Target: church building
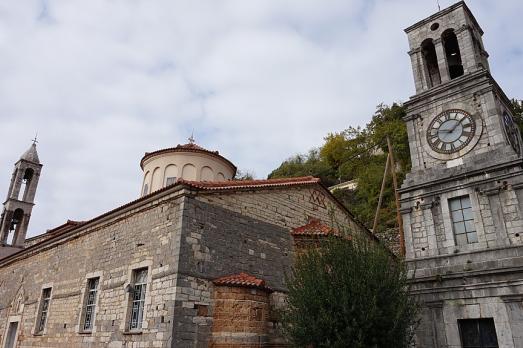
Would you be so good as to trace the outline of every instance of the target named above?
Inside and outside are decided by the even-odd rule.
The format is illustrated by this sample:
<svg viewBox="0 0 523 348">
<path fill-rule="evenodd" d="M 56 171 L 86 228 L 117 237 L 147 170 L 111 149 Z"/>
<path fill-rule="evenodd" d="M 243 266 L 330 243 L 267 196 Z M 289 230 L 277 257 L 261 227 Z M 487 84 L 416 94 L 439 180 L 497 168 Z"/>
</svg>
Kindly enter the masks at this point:
<svg viewBox="0 0 523 348">
<path fill-rule="evenodd" d="M 369 231 L 352 216 L 316 178 L 306 177 L 286 179 L 233 181 L 237 168 L 218 152 L 207 150 L 191 142 L 187 144 L 148 153 L 142 159 L 143 181 L 138 199 L 87 221 L 71 221 L 31 238 L 25 239 L 41 168 L 35 143 L 17 162 L 2 214 L 0 256 L 0 348 L 40 347 L 218 347 L 286 347 L 286 342 L 280 332 L 277 311 L 283 303 L 286 291 L 285 280 L 295 254 L 315 240 L 333 233 L 361 234 L 373 238 Z"/>
<path fill-rule="evenodd" d="M 34 237 L 26 238 L 42 166 L 34 143 L 16 162 L 0 222 L 0 348 L 45 347 L 217 347 L 287 347 L 276 314 L 285 301 L 285 278 L 296 255 L 322 237 L 342 233 L 376 239 L 315 177 L 235 181 L 236 166 L 220 154 L 203 148 L 192 142 L 144 154 L 140 163 L 144 176 L 137 199 L 87 221 L 69 221 Z M 405 104 L 412 168 L 401 188 L 401 206 L 411 293 L 420 302 L 420 322 L 416 332 L 416 346 L 426 348 L 522 348 L 523 344 L 523 166 L 522 139 L 511 110 L 511 102 L 490 74 L 488 55 L 482 41 L 483 30 L 463 0 L 407 28 L 416 93 Z"/>
<path fill-rule="evenodd" d="M 404 119 L 407 125 L 412 167 L 401 188 L 401 205 L 406 243 L 406 259 L 412 279 L 411 293 L 421 302 L 421 322 L 416 335 L 417 347 L 523 347 L 523 181 L 521 137 L 512 115 L 510 101 L 490 73 L 488 58 L 482 39 L 483 31 L 465 3 L 459 2 L 407 28 L 416 93 L 406 104 L 407 115 Z"/>
</svg>

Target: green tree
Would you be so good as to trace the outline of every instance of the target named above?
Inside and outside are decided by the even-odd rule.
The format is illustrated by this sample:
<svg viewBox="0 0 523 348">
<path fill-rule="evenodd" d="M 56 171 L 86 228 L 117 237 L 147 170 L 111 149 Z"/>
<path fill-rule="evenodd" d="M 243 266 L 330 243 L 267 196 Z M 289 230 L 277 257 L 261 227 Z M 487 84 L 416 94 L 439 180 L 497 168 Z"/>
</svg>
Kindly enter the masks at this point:
<svg viewBox="0 0 523 348">
<path fill-rule="evenodd" d="M 255 175 L 253 171 L 247 170 L 242 170 L 238 169 L 236 174 L 234 178 L 234 180 L 244 181 L 245 180 L 253 180 L 255 177 Z"/>
<path fill-rule="evenodd" d="M 305 176 L 312 176 L 319 177 L 325 185 L 332 185 L 336 183 L 336 177 L 334 169 L 327 163 L 320 158 L 319 151 L 318 149 L 311 149 L 307 155 L 299 154 L 284 161 L 279 167 L 269 174 L 268 178 L 281 178 Z"/>
<path fill-rule="evenodd" d="M 289 289 L 287 306 L 283 313 L 284 328 L 292 344 L 297 347 L 340 347 L 365 348 L 408 347 L 411 343 L 416 322 L 417 306 L 414 299 L 408 296 L 408 283 L 404 266 L 391 256 L 382 246 L 367 239 L 352 239 L 333 238 L 324 242 L 321 248 L 311 250 L 298 256 L 287 284 Z"/>
<path fill-rule="evenodd" d="M 523 102 L 522 100 L 512 99 L 512 107 L 514 114 L 515 121 L 517 124 L 519 128 L 521 133 L 523 134 Z"/>
</svg>

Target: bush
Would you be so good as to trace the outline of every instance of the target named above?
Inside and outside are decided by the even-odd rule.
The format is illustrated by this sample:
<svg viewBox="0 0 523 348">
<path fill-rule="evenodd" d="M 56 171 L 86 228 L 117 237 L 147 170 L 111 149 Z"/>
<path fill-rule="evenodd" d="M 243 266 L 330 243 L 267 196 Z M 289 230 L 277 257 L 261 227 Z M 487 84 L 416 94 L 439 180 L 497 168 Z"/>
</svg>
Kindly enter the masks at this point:
<svg viewBox="0 0 523 348">
<path fill-rule="evenodd" d="M 321 244 L 321 248 L 312 249 L 298 256 L 287 284 L 289 290 L 287 307 L 283 314 L 284 328 L 291 343 L 298 347 L 350 347 L 354 348 L 409 347 L 412 343 L 417 311 L 417 306 L 414 300 L 408 296 L 408 286 L 405 268 L 401 262 L 392 257 L 386 249 L 374 242 L 361 239 L 351 241 L 338 238 L 333 238 Z"/>
</svg>

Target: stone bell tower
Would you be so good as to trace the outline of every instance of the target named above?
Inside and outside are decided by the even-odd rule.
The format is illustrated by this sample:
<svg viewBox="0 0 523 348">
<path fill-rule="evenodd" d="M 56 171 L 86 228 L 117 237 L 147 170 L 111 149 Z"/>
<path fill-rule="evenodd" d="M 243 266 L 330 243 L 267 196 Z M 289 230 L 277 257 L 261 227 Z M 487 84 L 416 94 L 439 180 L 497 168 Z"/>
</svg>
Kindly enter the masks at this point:
<svg viewBox="0 0 523 348">
<path fill-rule="evenodd" d="M 523 167 L 521 135 L 513 119 L 510 101 L 490 74 L 488 59 L 482 40 L 483 31 L 463 0 L 407 28 L 416 93 L 405 105 L 407 110 L 406 122 L 413 168 L 405 180 L 401 190 L 401 204 L 406 246 L 406 260 L 412 279 L 412 294 L 418 297 L 422 305 L 421 322 L 416 336 L 419 347 L 523 347 Z"/>
<path fill-rule="evenodd" d="M 39 160 L 36 148 L 36 140 L 16 163 L 1 217 L 0 230 L 0 258 L 8 255 L 17 251 L 24 246 L 29 221 L 34 203 L 34 200 L 42 165 Z"/>
</svg>

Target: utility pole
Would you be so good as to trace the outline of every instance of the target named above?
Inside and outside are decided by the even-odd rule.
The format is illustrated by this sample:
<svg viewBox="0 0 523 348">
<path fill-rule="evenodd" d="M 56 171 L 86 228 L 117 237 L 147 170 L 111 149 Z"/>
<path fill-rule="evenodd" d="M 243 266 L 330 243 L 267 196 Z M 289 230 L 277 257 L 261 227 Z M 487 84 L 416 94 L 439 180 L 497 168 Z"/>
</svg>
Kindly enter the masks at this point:
<svg viewBox="0 0 523 348">
<path fill-rule="evenodd" d="M 387 174 L 389 169 L 390 157 L 390 152 L 387 156 L 383 178 L 377 207 L 374 221 L 373 225 L 372 232 L 375 233 L 377 226 L 379 218 L 379 212 L 381 208 L 383 197 L 384 192 L 386 185 L 387 178 Z"/>
<path fill-rule="evenodd" d="M 389 157 L 393 182 L 394 190 L 395 193 L 396 211 L 398 225 L 400 238 L 400 251 L 402 256 L 405 256 L 405 244 L 402 219 L 400 212 L 400 199 L 399 195 L 398 188 L 396 173 L 395 169 L 396 169 L 394 158 L 392 145 L 391 144 L 390 139 L 387 135 L 387 144 L 389 153 Z"/>
</svg>

